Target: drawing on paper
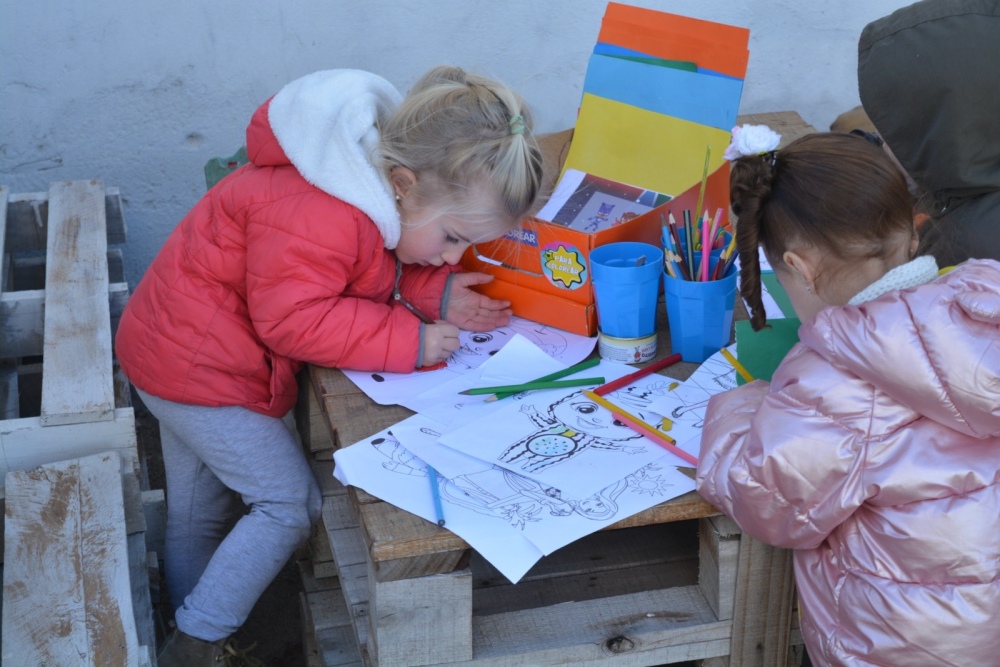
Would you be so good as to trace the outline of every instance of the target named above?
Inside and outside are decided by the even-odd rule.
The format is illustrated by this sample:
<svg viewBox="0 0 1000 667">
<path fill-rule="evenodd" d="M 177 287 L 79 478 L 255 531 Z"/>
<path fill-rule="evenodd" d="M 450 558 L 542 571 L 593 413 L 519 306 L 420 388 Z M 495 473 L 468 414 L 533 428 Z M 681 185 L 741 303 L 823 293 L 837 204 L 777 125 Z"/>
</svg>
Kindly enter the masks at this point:
<svg viewBox="0 0 1000 667">
<path fill-rule="evenodd" d="M 630 445 L 630 441 L 640 440 L 642 436 L 604 411 L 600 410 L 599 406 L 580 392 L 575 392 L 548 406 L 548 411 L 543 417 L 532 404 L 522 405 L 520 409 L 539 429 L 510 446 L 499 457 L 500 461 L 518 466 L 522 471 L 534 473 L 578 455 L 590 448 L 618 451 L 628 454 L 644 453 L 647 447 Z"/>
</svg>

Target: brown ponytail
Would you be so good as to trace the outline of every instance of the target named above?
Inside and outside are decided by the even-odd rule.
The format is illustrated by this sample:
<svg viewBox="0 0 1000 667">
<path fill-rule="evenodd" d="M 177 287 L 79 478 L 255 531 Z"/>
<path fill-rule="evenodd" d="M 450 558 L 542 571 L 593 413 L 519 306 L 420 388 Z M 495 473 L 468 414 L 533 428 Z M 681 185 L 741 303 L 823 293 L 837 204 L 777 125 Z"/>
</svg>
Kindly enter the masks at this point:
<svg viewBox="0 0 1000 667">
<path fill-rule="evenodd" d="M 741 295 L 750 306 L 752 327 L 757 330 L 765 326 L 766 318 L 762 302 L 758 247 L 762 247 L 774 270 L 785 270 L 782 258 L 787 250 L 808 246 L 821 251 L 827 272 L 815 279 L 833 282 L 840 271 L 850 270 L 858 261 L 872 258 L 889 259 L 908 246 L 914 235 L 912 201 L 903 175 L 884 151 L 861 137 L 843 133 L 815 133 L 800 138 L 772 154 L 739 158 L 731 163 L 730 194 L 734 213 L 737 217 L 736 233 L 741 267 Z"/>
</svg>

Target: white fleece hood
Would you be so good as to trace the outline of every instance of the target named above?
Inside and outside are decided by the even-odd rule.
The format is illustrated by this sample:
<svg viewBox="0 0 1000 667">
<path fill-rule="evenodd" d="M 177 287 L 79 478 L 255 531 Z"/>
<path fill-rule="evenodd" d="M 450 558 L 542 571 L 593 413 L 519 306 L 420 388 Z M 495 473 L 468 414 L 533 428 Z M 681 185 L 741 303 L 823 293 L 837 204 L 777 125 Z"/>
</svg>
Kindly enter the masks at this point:
<svg viewBox="0 0 1000 667">
<path fill-rule="evenodd" d="M 290 161 L 308 182 L 335 197 L 360 209 L 375 222 L 387 248 L 394 249 L 399 242 L 401 225 L 391 186 L 377 163 L 379 134 L 375 123 L 392 112 L 402 100 L 401 94 L 387 81 L 371 73 L 359 70 L 342 69 L 315 72 L 291 82 L 272 98 L 268 112 L 268 120 L 276 139 Z"/>
</svg>

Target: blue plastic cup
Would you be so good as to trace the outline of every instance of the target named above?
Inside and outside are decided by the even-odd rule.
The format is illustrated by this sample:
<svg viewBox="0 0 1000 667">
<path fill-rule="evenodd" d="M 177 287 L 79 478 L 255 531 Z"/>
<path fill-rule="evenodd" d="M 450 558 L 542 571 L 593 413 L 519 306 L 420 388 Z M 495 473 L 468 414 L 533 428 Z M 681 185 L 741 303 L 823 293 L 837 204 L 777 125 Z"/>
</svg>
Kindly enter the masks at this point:
<svg viewBox="0 0 1000 667">
<path fill-rule="evenodd" d="M 636 242 L 616 242 L 596 247 L 589 253 L 590 269 L 598 315 L 599 330 L 602 334 L 616 338 L 639 338 L 652 335 L 656 329 L 656 310 L 659 296 L 660 276 L 663 271 L 663 253 L 661 248 L 651 244 Z"/>
<path fill-rule="evenodd" d="M 734 263 L 720 280 L 702 282 L 674 278 L 664 271 L 663 276 L 665 300 L 672 351 L 681 354 L 683 361 L 700 363 L 730 344 L 737 286 L 737 271 Z M 714 270 L 720 257 L 713 254 L 710 260 L 710 272 Z M 700 265 L 700 252 L 694 259 L 696 270 Z"/>
</svg>

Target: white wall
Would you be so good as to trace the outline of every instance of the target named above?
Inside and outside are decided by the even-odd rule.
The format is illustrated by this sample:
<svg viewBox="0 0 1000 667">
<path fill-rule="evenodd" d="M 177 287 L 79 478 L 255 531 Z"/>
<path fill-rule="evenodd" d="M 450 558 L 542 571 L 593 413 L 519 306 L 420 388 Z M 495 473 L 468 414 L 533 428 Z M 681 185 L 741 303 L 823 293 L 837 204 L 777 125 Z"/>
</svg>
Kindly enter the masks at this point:
<svg viewBox="0 0 1000 667">
<path fill-rule="evenodd" d="M 534 108 L 539 132 L 572 127 L 589 54 L 595 42 L 606 0 L 509 0 L 494 2 L 463 0 L 173 0 L 104 0 L 100 2 L 1 0 L 0 23 L 0 181 L 15 193 L 46 190 L 50 181 L 97 178 L 121 189 L 130 236 L 125 251 L 127 280 L 134 286 L 175 224 L 204 191 L 203 165 L 210 157 L 229 155 L 244 142 L 244 128 L 255 107 L 292 79 L 315 70 L 340 67 L 365 68 L 380 74 L 404 90 L 426 69 L 445 62 L 502 79 L 521 92 Z M 838 113 L 857 105 L 856 44 L 864 24 L 910 2 L 903 0 L 633 0 L 632 4 L 750 28 L 750 58 L 740 111 L 746 113 L 794 109 L 818 129 L 826 129 Z"/>
</svg>

